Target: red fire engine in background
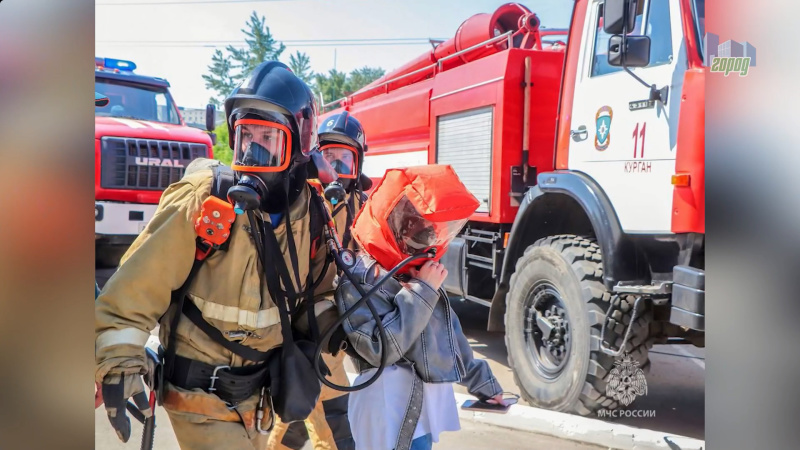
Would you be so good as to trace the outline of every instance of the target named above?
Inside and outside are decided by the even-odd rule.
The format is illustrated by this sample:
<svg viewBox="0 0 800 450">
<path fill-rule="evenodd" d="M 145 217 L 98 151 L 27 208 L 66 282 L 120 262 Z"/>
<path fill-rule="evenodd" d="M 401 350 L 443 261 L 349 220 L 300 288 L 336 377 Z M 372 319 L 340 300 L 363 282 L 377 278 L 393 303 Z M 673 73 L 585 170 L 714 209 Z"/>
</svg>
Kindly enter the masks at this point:
<svg viewBox="0 0 800 450">
<path fill-rule="evenodd" d="M 95 108 L 95 209 L 96 261 L 99 266 L 115 267 L 124 252 L 153 216 L 163 190 L 181 178 L 187 164 L 197 157 L 212 157 L 212 136 L 201 130 L 186 126 L 169 91 L 169 84 L 165 79 L 134 74 L 136 66 L 133 62 L 107 58 L 95 58 L 96 92 L 109 99 L 107 105 Z M 215 108 L 210 104 L 206 111 L 206 127 L 209 132 L 214 129 Z"/>
<path fill-rule="evenodd" d="M 355 93 L 333 103 L 361 120 L 370 144 L 363 170 L 372 178 L 381 178 L 387 168 L 429 164 L 450 164 L 482 204 L 442 259 L 450 272 L 444 286 L 452 294 L 489 307 L 488 330 L 504 331 L 510 365 L 525 399 L 535 406 L 585 415 L 619 407 L 621 398 L 607 382 L 616 361 L 623 358 L 645 370 L 649 369 L 648 350 L 654 343 L 689 343 L 704 347 L 704 69 L 702 45 L 704 10 L 703 0 L 576 0 L 569 30 L 541 29 L 538 17 L 522 4 L 504 4 L 492 14 L 478 14 L 465 21 L 452 38 Z"/>
</svg>

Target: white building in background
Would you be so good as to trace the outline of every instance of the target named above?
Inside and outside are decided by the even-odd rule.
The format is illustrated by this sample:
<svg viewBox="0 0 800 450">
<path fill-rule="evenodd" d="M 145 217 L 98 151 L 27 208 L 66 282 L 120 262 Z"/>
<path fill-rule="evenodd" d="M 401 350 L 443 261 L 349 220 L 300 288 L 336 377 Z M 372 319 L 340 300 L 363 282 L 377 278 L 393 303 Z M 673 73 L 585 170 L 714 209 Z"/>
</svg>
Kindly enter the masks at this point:
<svg viewBox="0 0 800 450">
<path fill-rule="evenodd" d="M 205 108 L 201 109 L 195 108 L 187 108 L 179 107 L 180 112 L 184 120 L 187 125 L 195 125 L 205 130 L 205 116 L 206 112 Z M 215 125 L 219 125 L 225 122 L 224 111 L 217 110 Z"/>
</svg>

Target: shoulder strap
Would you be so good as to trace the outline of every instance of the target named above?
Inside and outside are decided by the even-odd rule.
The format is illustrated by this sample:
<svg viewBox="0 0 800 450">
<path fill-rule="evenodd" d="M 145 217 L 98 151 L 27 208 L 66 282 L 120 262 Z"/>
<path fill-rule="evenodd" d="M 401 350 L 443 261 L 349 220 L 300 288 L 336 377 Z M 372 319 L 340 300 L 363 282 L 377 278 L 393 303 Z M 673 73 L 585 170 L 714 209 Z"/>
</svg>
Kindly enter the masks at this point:
<svg viewBox="0 0 800 450">
<path fill-rule="evenodd" d="M 235 174 L 232 168 L 224 164 L 220 164 L 212 167 L 213 180 L 212 182 L 211 195 L 212 195 L 222 200 L 227 200 L 227 192 L 235 183 Z"/>
<path fill-rule="evenodd" d="M 172 319 L 170 323 L 168 342 L 165 352 L 164 361 L 167 378 L 171 377 L 174 366 L 174 359 L 176 355 L 176 343 L 177 329 L 184 304 L 185 298 L 188 292 L 188 288 L 205 260 L 205 257 L 200 258 L 196 257 L 188 276 L 181 287 L 172 293 L 171 303 L 176 305 Z M 200 254 L 200 240 L 198 237 L 198 257 Z M 214 252 L 212 248 L 209 252 Z M 208 252 L 206 256 L 211 255 Z"/>
<path fill-rule="evenodd" d="M 196 239 L 196 254 L 194 263 L 188 276 L 181 287 L 172 294 L 171 303 L 177 304 L 171 321 L 167 346 L 165 354 L 166 371 L 171 374 L 175 356 L 176 332 L 183 310 L 188 289 L 197 273 L 204 262 L 209 257 L 217 250 L 226 251 L 234 228 L 231 225 L 228 237 L 219 245 L 212 245 L 200 235 Z M 204 204 L 214 202 L 227 202 L 227 191 L 235 184 L 235 172 L 228 166 L 219 164 L 211 167 L 212 173 L 212 179 L 211 194 Z"/>
<path fill-rule="evenodd" d="M 312 186 L 309 205 L 309 227 L 312 243 L 311 248 L 310 259 L 314 259 L 316 253 L 324 243 L 323 231 L 325 218 L 324 218 L 322 210 L 319 208 L 324 208 L 325 206 L 317 190 Z"/>
<path fill-rule="evenodd" d="M 318 194 L 310 196 L 312 199 L 309 206 L 310 220 L 310 230 L 312 239 L 314 239 L 322 236 L 323 232 L 324 219 L 322 211 L 319 209 L 325 207 Z"/>
<path fill-rule="evenodd" d="M 199 328 L 210 338 L 215 342 L 233 353 L 245 359 L 256 362 L 262 362 L 268 360 L 273 352 L 263 352 L 236 342 L 231 341 L 224 337 L 223 333 L 204 319 L 200 310 L 192 301 L 183 303 L 182 312 Z"/>
<path fill-rule="evenodd" d="M 350 196 L 348 202 L 343 202 L 340 207 L 347 207 L 347 212 L 344 235 L 342 237 L 342 246 L 348 249 L 352 240 L 352 235 L 351 231 L 355 216 L 365 203 L 367 198 L 366 194 L 359 190 L 355 190 Z"/>
<path fill-rule="evenodd" d="M 227 192 L 235 183 L 235 174 L 231 167 L 222 164 L 218 164 L 211 167 L 212 173 L 212 180 L 210 194 L 203 202 L 200 217 L 194 226 L 199 238 L 198 243 L 198 250 L 206 253 L 208 245 L 216 250 L 226 251 L 235 227 L 233 227 L 236 217 L 233 207 L 227 199 Z"/>
</svg>

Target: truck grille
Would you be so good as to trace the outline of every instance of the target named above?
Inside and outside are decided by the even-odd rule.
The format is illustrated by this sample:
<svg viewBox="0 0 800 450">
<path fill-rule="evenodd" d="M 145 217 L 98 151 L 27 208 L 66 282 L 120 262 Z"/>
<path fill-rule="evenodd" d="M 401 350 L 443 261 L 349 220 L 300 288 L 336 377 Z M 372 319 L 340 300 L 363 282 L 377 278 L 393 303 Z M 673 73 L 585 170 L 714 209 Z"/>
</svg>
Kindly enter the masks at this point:
<svg viewBox="0 0 800 450">
<path fill-rule="evenodd" d="M 110 137 L 102 137 L 101 142 L 101 187 L 112 189 L 163 190 L 183 176 L 186 166 L 193 160 L 199 157 L 208 157 L 206 144 L 148 139 L 141 139 Z"/>
</svg>

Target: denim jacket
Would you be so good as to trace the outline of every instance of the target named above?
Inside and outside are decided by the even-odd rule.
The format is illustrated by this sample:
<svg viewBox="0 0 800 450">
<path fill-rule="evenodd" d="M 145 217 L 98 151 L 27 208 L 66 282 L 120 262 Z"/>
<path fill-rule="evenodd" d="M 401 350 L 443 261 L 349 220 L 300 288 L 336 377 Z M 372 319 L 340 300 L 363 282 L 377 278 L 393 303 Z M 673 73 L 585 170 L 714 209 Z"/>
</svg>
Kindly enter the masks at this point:
<svg viewBox="0 0 800 450">
<path fill-rule="evenodd" d="M 413 278 L 403 284 L 394 278 L 386 281 L 371 298 L 371 302 L 381 318 L 389 341 L 386 349 L 388 353 L 387 364 L 409 365 L 425 383 L 456 382 L 466 387 L 471 394 L 481 399 L 490 398 L 502 392 L 501 386 L 493 375 L 486 361 L 474 358 L 466 336 L 444 290 L 437 291 L 421 280 Z M 353 358 L 359 373 L 380 365 L 382 345 L 379 328 L 368 307 L 364 305 L 347 318 L 343 325 L 349 343 L 360 358 Z M 351 269 L 354 279 L 360 281 L 364 290 L 368 291 L 388 272 L 367 255 L 363 254 L 357 258 L 355 266 Z M 343 276 L 335 294 L 338 311 L 341 315 L 361 299 L 361 295 L 347 278 Z M 376 267 L 379 273 L 376 277 Z"/>
</svg>

